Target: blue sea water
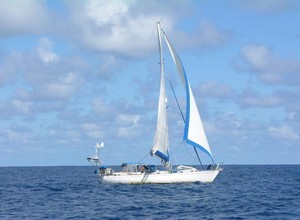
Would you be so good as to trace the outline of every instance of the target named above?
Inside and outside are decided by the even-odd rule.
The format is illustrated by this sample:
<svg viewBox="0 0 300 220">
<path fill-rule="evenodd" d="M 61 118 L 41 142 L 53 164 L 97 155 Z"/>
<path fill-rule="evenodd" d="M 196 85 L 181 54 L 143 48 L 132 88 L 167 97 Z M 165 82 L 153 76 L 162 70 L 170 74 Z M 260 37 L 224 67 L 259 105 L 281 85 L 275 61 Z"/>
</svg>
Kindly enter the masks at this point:
<svg viewBox="0 0 300 220">
<path fill-rule="evenodd" d="M 98 183 L 97 178 L 92 167 L 0 167 L 0 219 L 300 219 L 300 165 L 246 165 L 224 166 L 224 171 L 220 173 L 214 183 L 204 184 L 199 183 L 195 184 L 136 185 L 102 185 Z"/>
</svg>

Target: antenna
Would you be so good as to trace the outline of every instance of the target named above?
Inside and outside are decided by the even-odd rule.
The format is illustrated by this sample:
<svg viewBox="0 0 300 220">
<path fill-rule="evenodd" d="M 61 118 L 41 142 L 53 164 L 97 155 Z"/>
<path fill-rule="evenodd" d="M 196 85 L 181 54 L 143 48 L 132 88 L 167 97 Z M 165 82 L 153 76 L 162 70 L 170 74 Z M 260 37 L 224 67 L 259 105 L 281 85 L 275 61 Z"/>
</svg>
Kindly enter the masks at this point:
<svg viewBox="0 0 300 220">
<path fill-rule="evenodd" d="M 104 146 L 104 142 L 98 143 L 100 142 L 96 142 L 95 151 L 95 158 L 99 159 L 99 152 L 100 148 L 103 148 Z"/>
<path fill-rule="evenodd" d="M 104 142 L 99 143 L 98 141 L 96 144 L 96 149 L 99 149 L 104 147 Z"/>
<path fill-rule="evenodd" d="M 87 159 L 91 164 L 96 166 L 97 167 L 101 165 L 102 163 L 99 156 L 99 152 L 100 148 L 103 148 L 104 146 L 104 142 L 98 143 L 100 142 L 96 142 L 95 151 L 95 155 L 91 157 L 88 157 Z"/>
</svg>

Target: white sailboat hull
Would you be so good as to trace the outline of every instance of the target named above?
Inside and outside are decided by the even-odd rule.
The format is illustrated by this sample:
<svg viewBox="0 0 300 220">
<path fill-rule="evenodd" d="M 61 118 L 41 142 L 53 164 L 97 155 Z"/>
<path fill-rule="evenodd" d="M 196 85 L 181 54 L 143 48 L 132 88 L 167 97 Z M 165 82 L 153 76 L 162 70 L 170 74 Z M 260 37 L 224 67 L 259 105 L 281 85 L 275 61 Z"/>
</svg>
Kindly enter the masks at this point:
<svg viewBox="0 0 300 220">
<path fill-rule="evenodd" d="M 106 184 L 104 183 L 117 184 L 158 184 L 181 183 L 187 183 L 202 182 L 204 183 L 213 182 L 220 170 L 203 170 L 205 171 L 185 172 L 181 172 L 171 173 L 167 171 L 160 171 L 149 173 L 139 173 L 141 172 L 128 173 L 118 172 L 111 175 L 100 175 L 100 182 Z"/>
</svg>

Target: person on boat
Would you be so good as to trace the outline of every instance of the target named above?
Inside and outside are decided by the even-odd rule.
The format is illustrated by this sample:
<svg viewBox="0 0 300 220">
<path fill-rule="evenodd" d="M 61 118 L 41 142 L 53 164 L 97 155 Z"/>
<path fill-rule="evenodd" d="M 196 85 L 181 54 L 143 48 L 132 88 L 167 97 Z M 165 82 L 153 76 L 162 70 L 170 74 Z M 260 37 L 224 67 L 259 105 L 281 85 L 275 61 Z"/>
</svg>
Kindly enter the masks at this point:
<svg viewBox="0 0 300 220">
<path fill-rule="evenodd" d="M 139 169 L 141 173 L 147 172 L 148 170 L 148 169 L 147 165 L 143 164 L 144 165 L 141 165 Z"/>
</svg>

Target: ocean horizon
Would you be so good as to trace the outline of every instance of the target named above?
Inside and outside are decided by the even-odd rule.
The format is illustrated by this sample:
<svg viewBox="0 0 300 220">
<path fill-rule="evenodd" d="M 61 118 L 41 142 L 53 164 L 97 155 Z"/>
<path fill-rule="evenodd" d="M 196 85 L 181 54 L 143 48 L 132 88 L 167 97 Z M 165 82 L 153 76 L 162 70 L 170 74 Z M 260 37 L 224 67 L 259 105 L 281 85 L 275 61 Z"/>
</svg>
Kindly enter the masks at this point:
<svg viewBox="0 0 300 220">
<path fill-rule="evenodd" d="M 19 168 L 26 167 L 94 167 L 88 164 L 86 165 L 3 165 L 1 166 L 0 164 L 0 168 L 19 167 Z M 296 166 L 300 166 L 300 163 L 281 163 L 283 164 L 278 163 L 274 163 L 258 164 L 225 164 L 221 163 L 220 165 L 221 167 L 226 166 L 289 166 L 291 165 Z M 122 164 L 104 164 L 107 166 L 117 167 L 121 165 Z M 184 165 L 190 166 L 199 167 L 199 164 L 186 164 Z M 171 166 L 176 166 L 181 165 L 183 164 L 174 164 Z M 160 166 L 160 164 L 154 164 L 152 165 L 159 166 Z M 210 164 L 203 164 L 203 166 L 207 166 Z"/>
</svg>

